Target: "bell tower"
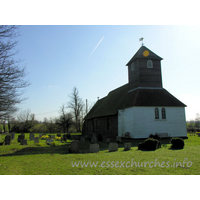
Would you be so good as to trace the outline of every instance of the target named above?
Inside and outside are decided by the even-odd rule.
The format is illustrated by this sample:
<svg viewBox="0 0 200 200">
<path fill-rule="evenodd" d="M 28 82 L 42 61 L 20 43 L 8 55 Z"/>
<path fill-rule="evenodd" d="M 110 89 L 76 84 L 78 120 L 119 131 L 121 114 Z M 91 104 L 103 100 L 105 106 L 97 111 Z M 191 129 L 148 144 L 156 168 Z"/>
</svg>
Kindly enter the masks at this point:
<svg viewBox="0 0 200 200">
<path fill-rule="evenodd" d="M 162 81 L 161 66 L 161 62 L 162 58 L 157 55 L 146 47 L 145 46 L 141 46 L 140 48 L 127 64 L 128 68 L 128 77 L 129 85 L 130 89 L 143 88 L 147 89 L 150 88 L 162 88 Z"/>
</svg>

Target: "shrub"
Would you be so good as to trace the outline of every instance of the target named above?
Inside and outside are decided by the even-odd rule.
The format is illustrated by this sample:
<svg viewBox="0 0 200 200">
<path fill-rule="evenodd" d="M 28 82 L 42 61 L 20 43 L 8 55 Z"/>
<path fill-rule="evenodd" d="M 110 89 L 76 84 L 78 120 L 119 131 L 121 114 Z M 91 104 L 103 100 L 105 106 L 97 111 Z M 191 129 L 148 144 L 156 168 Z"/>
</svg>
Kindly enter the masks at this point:
<svg viewBox="0 0 200 200">
<path fill-rule="evenodd" d="M 156 139 L 150 138 L 147 139 L 143 142 L 139 143 L 138 148 L 138 150 L 155 150 L 159 148 L 161 148 L 161 142 Z"/>
<path fill-rule="evenodd" d="M 150 134 L 149 138 L 151 138 L 155 139 L 160 140 L 160 138 L 156 133 L 155 135 L 151 134 Z"/>
<path fill-rule="evenodd" d="M 183 149 L 184 147 L 184 140 L 181 138 L 172 138 L 170 142 L 172 145 L 171 144 L 171 149 Z"/>
</svg>

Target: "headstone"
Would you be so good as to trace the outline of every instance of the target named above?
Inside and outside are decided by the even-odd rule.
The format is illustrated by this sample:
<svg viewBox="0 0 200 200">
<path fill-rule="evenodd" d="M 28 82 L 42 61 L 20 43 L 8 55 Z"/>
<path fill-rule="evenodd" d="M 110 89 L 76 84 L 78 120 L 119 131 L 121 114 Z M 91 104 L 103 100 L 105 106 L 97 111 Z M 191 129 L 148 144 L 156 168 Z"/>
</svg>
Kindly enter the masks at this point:
<svg viewBox="0 0 200 200">
<path fill-rule="evenodd" d="M 116 151 L 118 151 L 118 144 L 116 143 L 110 143 L 109 146 L 109 152 Z"/>
<path fill-rule="evenodd" d="M 27 140 L 23 139 L 25 140 L 21 140 L 20 145 L 27 145 Z"/>
<path fill-rule="evenodd" d="M 10 133 L 11 137 L 11 140 L 15 139 L 15 133 L 13 132 Z"/>
<path fill-rule="evenodd" d="M 51 135 L 51 138 L 54 139 L 55 139 L 55 135 Z"/>
<path fill-rule="evenodd" d="M 83 136 L 80 137 L 80 142 L 83 143 L 85 142 L 85 137 Z"/>
<path fill-rule="evenodd" d="M 127 151 L 131 149 L 131 143 L 125 143 L 124 146 L 124 151 Z"/>
<path fill-rule="evenodd" d="M 34 143 L 39 143 L 39 137 L 35 137 L 34 139 Z"/>
<path fill-rule="evenodd" d="M 69 153 L 78 153 L 79 151 L 79 143 L 77 141 L 73 141 L 74 142 L 71 142 L 69 151 L 71 152 Z"/>
<path fill-rule="evenodd" d="M 97 139 L 95 135 L 93 135 L 91 139 L 91 143 L 97 143 Z"/>
<path fill-rule="evenodd" d="M 41 133 L 39 133 L 39 138 L 41 138 L 43 134 Z"/>
<path fill-rule="evenodd" d="M 46 142 L 49 146 L 50 144 L 50 143 L 54 141 L 53 139 L 46 139 Z"/>
<path fill-rule="evenodd" d="M 5 140 L 5 145 L 10 145 L 11 137 L 10 135 L 6 135 Z"/>
<path fill-rule="evenodd" d="M 120 136 L 117 136 L 116 138 L 116 142 L 121 143 L 122 141 Z"/>
<path fill-rule="evenodd" d="M 99 144 L 95 143 L 96 144 L 90 144 L 90 153 L 95 153 L 99 152 Z"/>
<path fill-rule="evenodd" d="M 105 141 L 107 144 L 110 143 L 110 138 L 106 138 L 106 141 Z"/>
<path fill-rule="evenodd" d="M 20 134 L 22 135 L 18 135 L 18 142 L 22 142 L 20 141 L 25 139 L 25 138 L 24 134 Z"/>
<path fill-rule="evenodd" d="M 30 133 L 30 137 L 29 138 L 30 140 L 34 140 L 34 136 L 35 138 L 34 133 Z"/>
<path fill-rule="evenodd" d="M 67 139 L 67 135 L 65 133 L 63 136 L 63 141 L 66 141 Z"/>
<path fill-rule="evenodd" d="M 71 139 L 71 134 L 69 132 L 67 135 L 67 139 Z"/>
<path fill-rule="evenodd" d="M 128 132 L 125 133 L 125 138 L 129 138 L 130 137 L 130 133 Z"/>
</svg>

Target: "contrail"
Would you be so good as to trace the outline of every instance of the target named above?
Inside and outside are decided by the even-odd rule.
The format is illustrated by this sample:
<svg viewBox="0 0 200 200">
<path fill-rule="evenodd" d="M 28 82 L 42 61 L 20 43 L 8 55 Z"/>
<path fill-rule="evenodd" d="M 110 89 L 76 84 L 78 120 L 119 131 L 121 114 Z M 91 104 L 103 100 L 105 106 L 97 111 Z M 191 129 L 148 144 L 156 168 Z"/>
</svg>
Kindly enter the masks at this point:
<svg viewBox="0 0 200 200">
<path fill-rule="evenodd" d="M 100 44 L 104 38 L 104 35 L 99 42 L 91 53 L 88 58 L 93 54 L 96 49 Z"/>
</svg>

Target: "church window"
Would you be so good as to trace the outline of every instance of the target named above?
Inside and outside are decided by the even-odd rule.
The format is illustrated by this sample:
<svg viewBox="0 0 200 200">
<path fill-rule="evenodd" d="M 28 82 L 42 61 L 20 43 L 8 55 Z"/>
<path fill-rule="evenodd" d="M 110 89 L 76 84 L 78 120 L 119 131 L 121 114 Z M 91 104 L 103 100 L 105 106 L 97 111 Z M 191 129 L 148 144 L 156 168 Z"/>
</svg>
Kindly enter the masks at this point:
<svg viewBox="0 0 200 200">
<path fill-rule="evenodd" d="M 159 119 L 159 109 L 157 108 L 155 108 L 155 119 Z"/>
<path fill-rule="evenodd" d="M 131 65 L 131 70 L 132 72 L 135 68 L 135 64 L 133 62 Z"/>
<path fill-rule="evenodd" d="M 152 60 L 148 60 L 147 63 L 147 68 L 153 68 L 153 64 Z"/>
<path fill-rule="evenodd" d="M 166 119 L 166 109 L 164 108 L 162 108 L 162 119 Z"/>
</svg>

